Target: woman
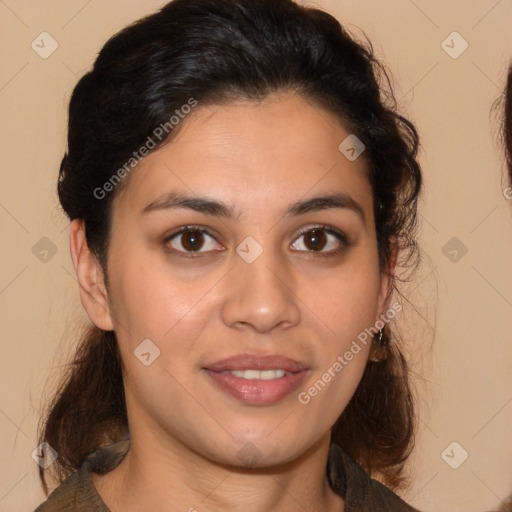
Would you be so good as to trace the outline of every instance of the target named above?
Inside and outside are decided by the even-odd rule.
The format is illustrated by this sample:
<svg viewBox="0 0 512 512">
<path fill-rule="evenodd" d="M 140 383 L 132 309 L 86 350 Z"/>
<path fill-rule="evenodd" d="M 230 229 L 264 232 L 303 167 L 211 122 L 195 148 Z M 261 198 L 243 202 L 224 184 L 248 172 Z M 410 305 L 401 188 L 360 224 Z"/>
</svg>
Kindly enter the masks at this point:
<svg viewBox="0 0 512 512">
<path fill-rule="evenodd" d="M 416 208 L 422 177 L 416 157 L 418 138 L 413 125 L 395 112 L 392 93 L 381 89 L 379 67 L 370 49 L 355 42 L 331 15 L 284 0 L 177 0 L 120 32 L 104 45 L 91 71 L 78 82 L 70 101 L 68 148 L 61 165 L 58 189 L 60 201 L 71 221 L 70 246 L 83 305 L 93 325 L 83 337 L 71 368 L 50 408 L 40 436 L 59 455 L 51 468 L 61 484 L 37 511 L 74 510 L 233 510 L 412 511 L 395 493 L 405 483 L 404 466 L 413 446 L 415 420 L 407 365 L 389 326 L 402 307 L 392 300 L 396 269 L 416 261 Z"/>
</svg>

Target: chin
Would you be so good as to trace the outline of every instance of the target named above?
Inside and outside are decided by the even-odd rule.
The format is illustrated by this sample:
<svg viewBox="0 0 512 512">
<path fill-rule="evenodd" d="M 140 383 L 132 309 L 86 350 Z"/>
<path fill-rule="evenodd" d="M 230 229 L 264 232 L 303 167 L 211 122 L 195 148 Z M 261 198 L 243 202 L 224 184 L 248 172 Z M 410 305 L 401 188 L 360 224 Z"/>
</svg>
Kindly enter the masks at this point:
<svg viewBox="0 0 512 512">
<path fill-rule="evenodd" d="M 303 439 L 295 439 L 290 436 L 270 439 L 268 433 L 272 430 L 270 429 L 259 437 L 254 435 L 248 436 L 240 436 L 237 440 L 230 443 L 224 450 L 220 449 L 214 458 L 215 461 L 233 467 L 249 469 L 260 469 L 283 466 L 294 461 L 305 453 L 315 444 L 315 440 L 308 441 Z"/>
</svg>

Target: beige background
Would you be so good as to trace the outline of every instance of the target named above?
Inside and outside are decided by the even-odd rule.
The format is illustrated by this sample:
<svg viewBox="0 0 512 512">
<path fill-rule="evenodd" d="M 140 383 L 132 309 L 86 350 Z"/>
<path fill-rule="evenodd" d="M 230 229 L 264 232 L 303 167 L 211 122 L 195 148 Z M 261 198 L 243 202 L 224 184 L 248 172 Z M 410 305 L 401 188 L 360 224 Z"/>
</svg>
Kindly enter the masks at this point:
<svg viewBox="0 0 512 512">
<path fill-rule="evenodd" d="M 430 357 L 431 334 L 426 323 L 411 315 L 403 315 L 404 329 L 419 374 L 420 426 L 417 446 L 411 466 L 414 482 L 406 499 L 426 512 L 483 511 L 495 508 L 512 490 L 512 207 L 502 194 L 503 161 L 497 140 L 498 125 L 490 109 L 503 90 L 507 60 L 512 57 L 512 0 L 386 0 L 321 0 L 314 4 L 327 9 L 358 35 L 362 29 L 392 71 L 401 108 L 418 124 L 423 146 L 421 156 L 427 188 L 421 205 L 424 266 L 406 292 L 437 332 Z M 31 510 L 44 499 L 37 477 L 37 466 L 30 456 L 36 445 L 36 429 L 45 382 L 58 374 L 57 366 L 65 361 L 66 350 L 74 344 L 75 325 L 84 318 L 67 246 L 67 224 L 58 211 L 55 191 L 58 168 L 65 146 L 66 106 L 78 77 L 88 69 L 105 40 L 124 25 L 160 7 L 162 1 L 92 0 L 0 0 L 1 67 L 0 78 L 2 185 L 0 189 L 2 260 L 0 267 L 0 299 L 2 331 L 0 421 L 0 510 L 8 512 Z M 470 454 L 467 460 L 454 470 L 440 456 L 454 440 Z M 467 50 L 454 60 L 440 45 L 455 30 L 470 44 Z M 58 49 L 44 60 L 30 46 L 44 30 L 58 42 Z M 56 253 L 41 254 L 32 248 L 45 236 L 55 245 Z M 446 41 L 453 53 L 461 49 L 463 41 L 453 36 Z M 458 448 L 449 453 L 456 462 L 463 452 Z M 459 247 L 444 246 L 454 236 Z M 468 249 L 461 259 L 461 243 Z"/>
</svg>

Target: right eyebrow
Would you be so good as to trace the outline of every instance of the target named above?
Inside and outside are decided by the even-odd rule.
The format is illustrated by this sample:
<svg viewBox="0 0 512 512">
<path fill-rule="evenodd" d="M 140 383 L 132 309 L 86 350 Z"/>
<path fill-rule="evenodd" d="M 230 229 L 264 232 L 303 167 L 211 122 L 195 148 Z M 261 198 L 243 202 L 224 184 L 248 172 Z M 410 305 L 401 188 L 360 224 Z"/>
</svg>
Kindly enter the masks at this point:
<svg viewBox="0 0 512 512">
<path fill-rule="evenodd" d="M 189 196 L 175 192 L 170 192 L 159 197 L 150 203 L 142 210 L 142 214 L 144 214 L 155 211 L 177 208 L 184 208 L 193 210 L 197 212 L 220 217 L 231 218 L 235 218 L 235 209 L 222 202 L 204 197 L 199 197 Z"/>
</svg>

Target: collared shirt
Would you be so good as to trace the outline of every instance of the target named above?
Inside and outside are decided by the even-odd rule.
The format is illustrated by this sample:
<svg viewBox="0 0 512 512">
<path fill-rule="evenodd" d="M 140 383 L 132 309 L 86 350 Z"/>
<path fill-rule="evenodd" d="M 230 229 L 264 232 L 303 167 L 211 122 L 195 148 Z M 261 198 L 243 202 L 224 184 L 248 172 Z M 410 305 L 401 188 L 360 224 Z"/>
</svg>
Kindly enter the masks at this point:
<svg viewBox="0 0 512 512">
<path fill-rule="evenodd" d="M 330 449 L 327 470 L 327 476 L 332 489 L 345 499 L 345 512 L 419 512 L 407 504 L 387 487 L 371 478 L 365 470 L 342 450 L 339 446 L 333 443 Z M 130 441 L 127 439 L 111 445 L 100 448 L 88 456 L 79 470 L 67 477 L 34 512 L 110 512 L 93 484 L 91 473 L 105 473 L 115 468 L 121 461 L 129 450 Z"/>
</svg>

